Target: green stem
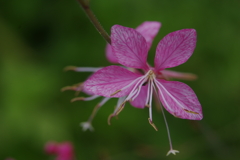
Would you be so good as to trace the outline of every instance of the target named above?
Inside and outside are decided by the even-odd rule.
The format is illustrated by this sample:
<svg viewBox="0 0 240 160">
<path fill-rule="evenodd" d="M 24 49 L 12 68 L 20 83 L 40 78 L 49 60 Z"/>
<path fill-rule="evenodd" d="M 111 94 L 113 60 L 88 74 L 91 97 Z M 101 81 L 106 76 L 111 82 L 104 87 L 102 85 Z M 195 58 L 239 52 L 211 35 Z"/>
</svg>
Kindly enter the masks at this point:
<svg viewBox="0 0 240 160">
<path fill-rule="evenodd" d="M 103 38 L 110 44 L 111 44 L 111 40 L 108 34 L 101 25 L 99 21 L 98 21 L 96 17 L 90 8 L 89 4 L 89 0 L 77 0 L 82 7 L 84 11 L 87 15 L 90 20 L 93 24 L 94 26 Z"/>
</svg>

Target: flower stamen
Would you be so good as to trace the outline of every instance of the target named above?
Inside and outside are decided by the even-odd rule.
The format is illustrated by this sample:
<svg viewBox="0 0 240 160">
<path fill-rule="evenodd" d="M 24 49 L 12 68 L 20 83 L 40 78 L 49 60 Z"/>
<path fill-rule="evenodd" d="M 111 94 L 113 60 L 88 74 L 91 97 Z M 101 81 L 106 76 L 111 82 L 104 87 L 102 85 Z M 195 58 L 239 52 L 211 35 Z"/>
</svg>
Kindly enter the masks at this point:
<svg viewBox="0 0 240 160">
<path fill-rule="evenodd" d="M 133 88 L 130 94 L 129 95 L 131 95 L 132 98 L 132 93 L 134 93 L 133 90 L 134 92 L 139 85 L 139 83 L 140 83 L 145 80 L 146 80 L 146 78 L 148 75 L 148 73 L 143 76 L 139 77 L 134 80 L 129 84 L 121 89 L 118 90 L 111 94 L 110 96 L 112 96 L 120 92 L 121 91 L 126 89 L 133 85 L 135 83 L 136 83 Z M 131 99 L 129 98 L 125 99 L 127 100 Z M 131 96 L 127 96 L 129 97 Z"/>
<path fill-rule="evenodd" d="M 185 111 L 189 113 L 198 114 L 199 114 L 199 113 L 192 111 L 186 110 L 188 109 L 182 109 Z"/>
<path fill-rule="evenodd" d="M 88 97 L 77 97 L 72 99 L 71 102 L 74 102 L 80 100 L 85 101 L 89 101 L 97 98 L 101 96 L 95 95 L 92 96 Z"/>
<path fill-rule="evenodd" d="M 155 125 L 151 120 L 152 119 L 148 118 L 149 124 L 157 131 L 158 131 L 157 127 Z"/>
<path fill-rule="evenodd" d="M 95 72 L 103 68 L 101 67 L 80 67 L 72 66 L 68 66 L 64 68 L 64 71 L 70 71 L 70 70 L 78 72 Z"/>
<path fill-rule="evenodd" d="M 117 110 L 115 116 L 116 114 L 116 116 L 120 114 L 120 113 L 124 108 L 126 101 L 124 101 L 121 105 L 119 109 Z"/>
<path fill-rule="evenodd" d="M 69 90 L 80 91 L 81 91 L 83 87 L 83 83 L 80 83 L 76 84 L 72 86 L 67 86 L 62 88 L 61 91 L 62 92 Z"/>
<path fill-rule="evenodd" d="M 109 115 L 108 120 L 108 124 L 111 125 L 111 122 L 110 122 L 112 118 L 113 117 L 118 116 L 116 114 L 119 110 L 121 106 L 124 101 L 125 98 L 126 100 L 126 96 L 122 97 L 121 96 L 118 100 L 116 108 L 115 108 L 113 113 Z"/>
<path fill-rule="evenodd" d="M 111 125 L 111 120 L 115 115 L 114 114 L 110 114 L 108 117 L 108 125 Z"/>
<path fill-rule="evenodd" d="M 95 106 L 89 118 L 88 117 L 88 121 L 84 122 L 83 121 L 80 125 L 83 127 L 83 131 L 85 131 L 89 129 L 91 131 L 95 130 L 94 129 L 92 126 L 92 124 L 91 124 L 93 119 L 100 108 L 102 106 L 111 98 L 104 98 L 102 101 Z"/>
<path fill-rule="evenodd" d="M 109 96 L 112 96 L 120 92 L 121 91 L 123 90 L 118 90 L 116 91 Z"/>
<path fill-rule="evenodd" d="M 175 155 L 177 153 L 179 153 L 179 151 L 175 150 L 173 150 L 172 143 L 171 139 L 170 132 L 167 121 L 162 105 L 160 105 L 161 107 L 162 113 L 164 120 L 167 131 L 169 141 L 170 149 L 170 150 L 167 154 L 167 156 L 171 153 Z M 159 92 L 160 92 L 161 95 L 162 93 L 161 89 L 159 85 L 162 85 L 155 79 L 154 78 L 154 83 L 153 87 L 157 96 L 158 95 L 160 94 L 158 93 L 156 88 L 157 87 Z M 158 98 L 159 103 L 161 103 L 159 99 Z M 164 97 L 163 100 L 165 101 Z M 155 88 L 155 85 L 157 86 Z"/>
</svg>

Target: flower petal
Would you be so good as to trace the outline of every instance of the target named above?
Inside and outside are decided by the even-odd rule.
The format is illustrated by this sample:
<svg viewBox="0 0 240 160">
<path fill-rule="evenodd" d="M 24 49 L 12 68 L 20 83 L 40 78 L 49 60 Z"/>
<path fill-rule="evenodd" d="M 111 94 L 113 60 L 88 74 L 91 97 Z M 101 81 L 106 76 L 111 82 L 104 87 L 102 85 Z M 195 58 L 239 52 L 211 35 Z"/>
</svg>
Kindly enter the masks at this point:
<svg viewBox="0 0 240 160">
<path fill-rule="evenodd" d="M 159 92 L 160 99 L 163 105 L 168 112 L 179 118 L 186 119 L 196 120 L 200 120 L 203 118 L 201 105 L 199 102 L 197 97 L 192 89 L 187 85 L 181 82 L 173 81 L 158 80 L 157 85 Z"/>
<path fill-rule="evenodd" d="M 139 94 L 134 100 L 130 102 L 132 106 L 136 107 L 137 108 L 144 108 L 146 104 L 147 94 L 148 89 L 148 85 L 144 86 L 143 87 L 142 85 L 141 90 Z"/>
<path fill-rule="evenodd" d="M 130 91 L 135 83 L 131 84 L 134 80 L 142 76 L 140 75 L 132 72 L 122 67 L 118 66 L 108 66 L 94 73 L 84 84 L 84 90 L 90 93 L 107 97 L 120 97 L 127 95 Z M 120 91 L 123 87 L 127 87 L 125 86 L 129 85 L 129 87 L 121 91 Z M 112 96 L 112 94 L 116 92 L 117 93 Z"/>
<path fill-rule="evenodd" d="M 109 44 L 107 44 L 105 51 L 107 60 L 112 63 L 118 63 L 117 57 L 115 55 L 112 51 L 112 46 Z"/>
<path fill-rule="evenodd" d="M 136 32 L 137 30 L 145 39 L 147 43 L 147 46 L 148 50 L 150 49 L 152 42 L 154 38 L 158 32 L 161 26 L 161 23 L 159 22 L 151 21 L 148 21 L 144 22 L 139 26 L 136 28 Z M 111 45 L 109 44 L 108 43 L 105 50 L 106 54 L 106 58 L 107 58 L 109 62 L 114 63 L 118 63 L 118 61 L 115 55 L 113 54 Z"/>
<path fill-rule="evenodd" d="M 154 39 L 158 32 L 161 26 L 161 23 L 160 22 L 152 21 L 147 21 L 145 22 L 144 22 L 139 26 L 136 28 L 136 32 L 137 30 L 145 39 L 147 43 L 147 46 L 148 50 L 149 50 L 152 44 L 153 39 Z"/>
<path fill-rule="evenodd" d="M 138 32 L 134 29 L 125 27 L 118 25 L 114 25 L 111 29 L 111 43 L 113 50 L 112 50 L 117 58 L 119 63 L 125 66 L 132 68 L 144 69 L 148 70 L 147 62 L 146 64 L 148 50 L 147 48 L 147 44 L 145 38 Z"/>
<path fill-rule="evenodd" d="M 157 47 L 156 54 L 154 62 L 156 70 L 162 70 L 166 68 L 169 68 L 174 67 L 186 62 L 192 54 L 195 48 L 196 44 L 196 31 L 193 29 L 184 29 L 182 30 L 176 31 L 169 34 L 162 39 L 159 43 Z"/>
</svg>

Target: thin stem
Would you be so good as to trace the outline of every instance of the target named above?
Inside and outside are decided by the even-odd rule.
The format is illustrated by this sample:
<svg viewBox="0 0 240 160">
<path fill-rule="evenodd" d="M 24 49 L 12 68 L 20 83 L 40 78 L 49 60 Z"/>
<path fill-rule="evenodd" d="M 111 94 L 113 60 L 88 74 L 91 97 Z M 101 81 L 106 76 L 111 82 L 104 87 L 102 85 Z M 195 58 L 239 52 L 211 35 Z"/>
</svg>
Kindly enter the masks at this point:
<svg viewBox="0 0 240 160">
<path fill-rule="evenodd" d="M 111 40 L 108 34 L 101 25 L 99 21 L 98 21 L 96 17 L 90 8 L 89 4 L 89 0 L 77 0 L 82 7 L 84 11 L 87 15 L 90 20 L 93 24 L 94 26 L 103 38 L 110 44 L 111 44 Z"/>
</svg>

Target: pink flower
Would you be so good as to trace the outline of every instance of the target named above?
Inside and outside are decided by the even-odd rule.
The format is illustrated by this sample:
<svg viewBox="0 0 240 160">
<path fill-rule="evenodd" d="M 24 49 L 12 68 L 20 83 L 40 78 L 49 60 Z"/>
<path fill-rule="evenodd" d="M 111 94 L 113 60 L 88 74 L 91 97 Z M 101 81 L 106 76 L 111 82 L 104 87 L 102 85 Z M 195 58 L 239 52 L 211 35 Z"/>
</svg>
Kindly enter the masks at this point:
<svg viewBox="0 0 240 160">
<path fill-rule="evenodd" d="M 161 23 L 152 21 L 153 22 L 147 21 L 146 21 L 136 28 L 137 31 L 143 35 L 146 40 L 149 49 L 151 46 L 152 42 L 154 38 L 158 32 L 161 26 Z M 101 96 L 95 95 L 93 94 L 88 91 L 84 90 L 84 82 L 71 86 L 68 86 L 63 88 L 62 91 L 68 90 L 72 90 L 77 91 L 77 93 L 81 92 L 82 91 L 92 96 L 86 98 L 84 97 L 77 97 L 71 100 L 73 102 L 78 100 L 89 101 L 97 98 Z M 111 98 L 106 97 L 104 98 L 103 98 L 101 102 L 96 105 L 92 113 L 87 121 L 80 124 L 83 128 L 84 131 L 88 130 L 93 131 L 94 129 L 91 124 L 92 121 L 96 113 L 100 108 L 102 106 Z M 93 73 L 101 69 L 102 68 L 88 67 L 82 67 L 68 66 L 70 67 L 66 67 L 65 70 L 73 70 L 79 72 L 93 72 Z M 115 56 L 112 52 L 112 50 L 111 45 L 107 44 L 106 51 L 106 56 L 110 63 L 117 63 L 117 60 Z M 123 98 L 119 98 L 118 101 L 116 108 L 113 113 L 114 115 L 122 102 Z M 137 105 L 135 106 L 133 102 L 133 106 L 135 107 L 139 107 Z"/>
<path fill-rule="evenodd" d="M 126 67 L 138 69 L 142 70 L 143 74 L 140 72 L 132 72 L 125 68 L 118 66 L 109 66 L 101 69 L 94 73 L 84 84 L 85 90 L 94 94 L 106 97 L 126 97 L 125 99 L 119 107 L 118 110 L 114 116 L 118 114 L 124 107 L 126 102 L 129 101 L 140 108 L 149 107 L 149 122 L 157 131 L 157 129 L 152 120 L 152 97 L 155 93 L 159 98 L 164 108 L 170 113 L 176 117 L 184 119 L 196 120 L 200 120 L 203 118 L 202 109 L 197 97 L 192 89 L 184 83 L 175 81 L 167 81 L 164 75 L 165 69 L 174 67 L 184 63 L 189 59 L 195 49 L 196 41 L 196 31 L 193 29 L 185 29 L 173 32 L 164 37 L 158 44 L 154 61 L 154 67 L 151 67 L 147 62 L 147 57 L 149 46 L 144 37 L 138 32 L 136 30 L 118 25 L 114 25 L 111 30 L 112 51 L 118 62 Z M 171 143 L 170 153 L 176 154 L 178 151 L 172 149 Z"/>
<path fill-rule="evenodd" d="M 57 156 L 55 160 L 73 160 L 74 158 L 74 153 L 73 149 L 74 151 L 72 144 L 69 142 L 58 143 L 54 142 L 49 142 L 45 145 L 45 149 L 44 147 L 46 153 L 49 154 L 55 155 Z"/>
<path fill-rule="evenodd" d="M 147 50 L 149 50 L 151 46 L 152 42 L 154 38 L 158 32 L 161 26 L 161 23 L 152 21 L 153 22 L 147 21 L 146 21 L 136 28 L 136 31 L 140 33 L 145 39 L 147 44 Z M 79 100 L 87 101 L 95 99 L 99 97 L 101 97 L 100 96 L 90 92 L 86 90 L 84 90 L 84 83 L 86 82 L 83 82 L 73 86 L 64 87 L 63 90 L 72 90 L 77 91 L 77 93 L 81 92 L 82 91 L 92 96 L 85 98 L 87 97 L 77 97 L 71 100 L 73 101 L 71 102 Z M 181 79 L 192 80 L 196 79 L 196 76 L 192 74 L 188 73 L 183 73 L 167 70 L 162 70 L 160 75 L 166 79 L 175 78 Z M 97 104 L 89 118 L 86 122 L 82 122 L 81 125 L 82 126 L 84 131 L 88 130 L 93 131 L 94 129 L 91 124 L 94 117 L 96 113 L 111 97 L 106 97 L 101 100 L 101 102 Z M 145 100 L 140 97 L 146 97 L 147 91 L 148 86 L 143 86 L 141 92 L 138 94 L 143 96 L 138 96 L 135 100 L 131 102 L 131 105 L 137 108 L 144 108 L 145 106 Z M 66 70 L 73 70 L 79 72 L 92 72 L 94 73 L 103 68 L 85 67 L 75 67 L 71 66 L 66 68 Z M 114 53 L 112 51 L 112 46 L 108 44 L 106 48 L 106 56 L 109 61 L 113 63 L 118 63 L 118 59 Z M 113 114 L 109 115 L 109 119 L 113 116 L 116 115 L 116 114 L 124 101 L 126 97 L 124 96 L 120 98 L 119 98 L 115 109 L 114 110 Z M 131 71 L 136 73 L 140 73 L 137 69 L 131 68 L 126 68 Z M 109 121 L 109 125 L 110 123 L 110 119 Z"/>
<path fill-rule="evenodd" d="M 152 95 L 155 89 L 162 103 L 166 110 L 175 116 L 184 119 L 199 120 L 203 119 L 201 106 L 194 92 L 190 87 L 183 83 L 175 81 L 166 81 L 162 74 L 163 69 L 174 67 L 186 62 L 192 54 L 195 48 L 196 42 L 196 31 L 193 29 L 185 29 L 173 32 L 164 37 L 159 43 L 157 47 L 154 63 L 155 67 L 151 67 L 146 63 L 148 49 L 146 41 L 143 36 L 134 29 L 125 27 L 118 25 L 114 25 L 111 30 L 112 32 L 111 36 L 113 51 L 118 60 L 119 63 L 127 67 L 144 70 L 144 74 L 132 72 L 125 68 L 118 66 L 111 66 L 100 69 L 89 78 L 85 83 L 85 89 L 93 94 L 108 97 L 120 97 L 127 96 L 122 106 L 123 107 L 126 101 L 133 101 L 139 96 L 145 100 L 144 106 L 140 107 L 149 106 L 151 110 Z M 139 93 L 144 90 L 145 96 Z"/>
</svg>

